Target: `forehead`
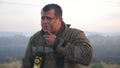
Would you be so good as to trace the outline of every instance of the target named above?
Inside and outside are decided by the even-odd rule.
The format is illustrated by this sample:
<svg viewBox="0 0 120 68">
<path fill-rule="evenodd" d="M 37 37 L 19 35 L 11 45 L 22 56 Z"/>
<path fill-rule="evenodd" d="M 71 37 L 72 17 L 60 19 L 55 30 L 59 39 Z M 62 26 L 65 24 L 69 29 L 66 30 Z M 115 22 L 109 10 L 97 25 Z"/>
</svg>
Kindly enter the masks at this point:
<svg viewBox="0 0 120 68">
<path fill-rule="evenodd" d="M 43 16 L 55 16 L 55 10 L 53 9 L 51 9 L 46 12 L 42 11 L 41 14 Z"/>
</svg>

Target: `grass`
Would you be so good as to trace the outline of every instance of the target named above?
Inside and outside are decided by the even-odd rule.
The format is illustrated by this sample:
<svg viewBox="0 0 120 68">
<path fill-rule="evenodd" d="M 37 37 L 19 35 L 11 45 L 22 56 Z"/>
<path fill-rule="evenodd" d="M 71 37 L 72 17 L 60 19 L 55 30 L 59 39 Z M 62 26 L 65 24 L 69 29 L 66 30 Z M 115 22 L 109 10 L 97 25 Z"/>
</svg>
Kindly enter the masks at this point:
<svg viewBox="0 0 120 68">
<path fill-rule="evenodd" d="M 81 68 L 120 68 L 120 65 L 119 64 L 109 63 L 101 62 L 99 63 L 93 63 L 88 66 L 89 67 L 81 66 Z M 20 68 L 21 66 L 21 62 L 19 61 L 14 61 L 12 62 L 0 64 L 0 68 Z"/>
<path fill-rule="evenodd" d="M 12 61 L 14 62 L 4 63 L 0 64 L 0 68 L 20 68 L 21 66 L 21 62 L 19 61 Z"/>
<path fill-rule="evenodd" d="M 105 67 L 101 64 L 95 64 L 91 67 L 94 68 L 103 68 Z"/>
<path fill-rule="evenodd" d="M 101 63 L 92 64 L 90 68 L 120 68 L 120 65 L 115 63 L 111 63 L 99 62 Z"/>
</svg>

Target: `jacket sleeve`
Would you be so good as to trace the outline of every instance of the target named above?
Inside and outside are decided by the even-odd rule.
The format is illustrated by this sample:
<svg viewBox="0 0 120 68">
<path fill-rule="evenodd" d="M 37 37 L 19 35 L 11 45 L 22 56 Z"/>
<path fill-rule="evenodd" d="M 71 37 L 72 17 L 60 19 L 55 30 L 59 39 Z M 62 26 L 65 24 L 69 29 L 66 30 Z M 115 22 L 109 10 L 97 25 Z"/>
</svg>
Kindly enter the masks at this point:
<svg viewBox="0 0 120 68">
<path fill-rule="evenodd" d="M 56 52 L 63 55 L 65 58 L 65 62 L 73 62 L 82 64 L 88 66 L 90 64 L 92 57 L 92 48 L 89 41 L 85 35 L 83 31 L 79 31 L 79 32 L 73 34 L 75 35 L 71 36 L 74 38 L 69 38 L 74 40 L 70 41 L 67 41 L 63 39 L 57 38 L 57 41 L 58 45 L 56 46 L 55 47 Z"/>
<path fill-rule="evenodd" d="M 32 38 L 30 38 L 27 49 L 26 50 L 24 58 L 23 56 L 22 64 L 21 68 L 32 68 L 33 64 L 32 60 L 33 62 L 32 55 Z"/>
</svg>

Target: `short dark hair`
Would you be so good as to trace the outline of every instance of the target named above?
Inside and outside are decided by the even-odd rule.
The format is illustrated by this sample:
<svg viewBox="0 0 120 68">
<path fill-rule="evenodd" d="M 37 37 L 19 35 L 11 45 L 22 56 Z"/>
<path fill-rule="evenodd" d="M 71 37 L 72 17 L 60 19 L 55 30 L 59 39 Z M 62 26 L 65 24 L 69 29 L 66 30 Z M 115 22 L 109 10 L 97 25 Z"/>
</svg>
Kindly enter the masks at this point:
<svg viewBox="0 0 120 68">
<path fill-rule="evenodd" d="M 56 4 L 47 4 L 49 5 L 45 5 L 42 10 L 44 12 L 46 12 L 52 9 L 56 10 L 55 11 L 55 16 L 59 18 L 60 17 L 62 17 L 62 10 L 60 6 Z"/>
</svg>

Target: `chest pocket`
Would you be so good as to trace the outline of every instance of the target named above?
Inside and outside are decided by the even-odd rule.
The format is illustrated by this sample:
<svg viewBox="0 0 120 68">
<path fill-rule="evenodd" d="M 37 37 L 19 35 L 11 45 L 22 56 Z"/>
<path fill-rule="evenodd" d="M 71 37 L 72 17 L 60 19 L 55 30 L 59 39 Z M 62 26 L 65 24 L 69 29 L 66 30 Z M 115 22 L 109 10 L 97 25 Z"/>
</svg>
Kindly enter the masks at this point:
<svg viewBox="0 0 120 68">
<path fill-rule="evenodd" d="M 42 38 L 44 37 L 41 37 L 35 41 L 34 46 L 32 46 L 33 57 L 34 56 L 37 54 L 37 55 L 41 55 L 45 54 L 52 53 L 54 52 L 53 48 L 46 44 L 44 39 Z"/>
<path fill-rule="evenodd" d="M 32 53 L 34 57 L 37 53 L 37 55 L 43 55 L 44 51 L 44 44 L 45 44 L 44 40 L 42 36 L 37 36 L 33 41 L 32 52 L 34 53 Z"/>
</svg>

